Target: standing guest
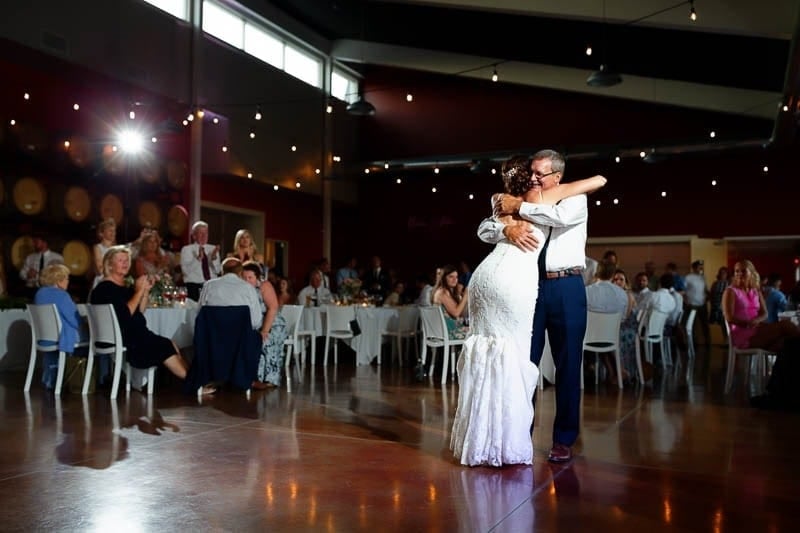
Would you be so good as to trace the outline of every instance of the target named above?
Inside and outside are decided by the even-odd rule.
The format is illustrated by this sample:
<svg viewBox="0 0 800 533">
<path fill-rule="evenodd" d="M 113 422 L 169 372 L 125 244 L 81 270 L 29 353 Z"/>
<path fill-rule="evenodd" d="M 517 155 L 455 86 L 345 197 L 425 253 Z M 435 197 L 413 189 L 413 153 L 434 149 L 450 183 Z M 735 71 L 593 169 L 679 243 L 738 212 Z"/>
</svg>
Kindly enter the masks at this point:
<svg viewBox="0 0 800 533">
<path fill-rule="evenodd" d="M 132 367 L 142 369 L 163 364 L 178 378 L 186 379 L 188 364 L 172 340 L 156 334 L 148 329 L 144 314 L 154 282 L 153 277 L 142 275 L 135 279 L 133 286 L 129 286 L 126 282 L 131 266 L 130 250 L 126 247 L 117 245 L 110 248 L 106 253 L 103 264 L 104 278 L 90 293 L 90 304 L 112 304 L 119 323 L 128 361 Z M 208 386 L 201 391 L 207 395 L 215 392 L 215 388 Z"/>
<path fill-rule="evenodd" d="M 644 263 L 644 271 L 648 279 L 648 287 L 652 293 L 659 289 L 659 279 L 660 277 L 656 275 L 655 266 L 655 261 L 650 260 Z"/>
<path fill-rule="evenodd" d="M 387 294 L 391 286 L 388 272 L 382 266 L 381 258 L 377 256 L 373 256 L 371 262 L 371 267 L 364 276 L 364 282 L 363 286 L 368 294 L 383 297 Z"/>
<path fill-rule="evenodd" d="M 586 194 L 565 198 L 556 205 L 536 204 L 522 201 L 519 197 L 503 194 L 495 202 L 495 213 L 515 215 L 545 228 L 546 240 L 541 244 L 528 227 L 505 225 L 489 219 L 481 223 L 478 234 L 482 241 L 496 243 L 504 239 L 523 249 L 531 250 L 541 245 L 542 249 L 538 258 L 539 289 L 534 316 L 531 349 L 531 361 L 538 366 L 543 354 L 546 332 L 549 339 L 556 370 L 556 411 L 553 428 L 553 443 L 547 460 L 554 462 L 566 462 L 572 459 L 572 446 L 578 438 L 580 422 L 582 343 L 586 328 L 587 308 L 585 287 L 582 276 L 585 263 L 588 211 Z M 544 193 L 559 184 L 564 174 L 565 160 L 562 154 L 552 150 L 543 150 L 534 154 L 531 167 L 534 182 Z"/>
<path fill-rule="evenodd" d="M 230 257 L 234 257 L 240 260 L 243 264 L 249 261 L 255 261 L 261 268 L 262 272 L 260 277 L 266 276 L 266 269 L 263 263 L 263 256 L 258 251 L 251 234 L 247 229 L 240 229 L 236 232 L 233 244 L 233 251 L 226 256 Z"/>
<path fill-rule="evenodd" d="M 269 281 L 259 279 L 260 265 L 253 261 L 243 263 L 242 277 L 245 281 L 256 289 L 263 314 L 263 318 L 260 328 L 262 347 L 258 365 L 257 376 L 252 385 L 254 389 L 260 390 L 280 386 L 284 364 L 284 341 L 288 334 L 285 318 L 279 313 L 279 304 L 275 289 Z"/>
<path fill-rule="evenodd" d="M 68 355 L 72 355 L 81 336 L 81 318 L 75 304 L 67 291 L 70 273 L 69 268 L 62 264 L 53 264 L 45 267 L 40 276 L 39 282 L 40 286 L 34 297 L 34 305 L 55 304 L 61 321 L 61 330 L 58 343 L 59 349 Z M 42 382 L 47 389 L 53 389 L 56 381 L 58 365 L 58 352 L 45 352 L 43 362 L 44 371 L 42 377 Z"/>
<path fill-rule="evenodd" d="M 63 264 L 64 260 L 63 256 L 49 249 L 47 238 L 42 234 L 35 234 L 32 238 L 33 246 L 35 251 L 27 256 L 21 269 L 19 274 L 21 279 L 25 282 L 26 290 L 26 294 L 29 298 L 33 298 L 39 286 L 39 280 L 40 274 L 46 266 L 53 264 Z"/>
<path fill-rule="evenodd" d="M 770 273 L 767 278 L 767 282 L 764 296 L 768 314 L 765 323 L 771 323 L 778 322 L 779 318 L 779 313 L 786 310 L 788 302 L 786 296 L 781 290 L 782 280 L 780 274 L 776 273 Z"/>
<path fill-rule="evenodd" d="M 181 266 L 184 282 L 187 288 L 188 297 L 195 301 L 199 300 L 199 295 L 204 283 L 208 280 L 217 278 L 217 273 L 221 270 L 220 247 L 208 244 L 208 224 L 201 220 L 194 223 L 191 229 L 192 244 L 185 245 L 181 251 Z"/>
<path fill-rule="evenodd" d="M 729 272 L 727 267 L 723 266 L 718 269 L 715 282 L 711 286 L 709 297 L 710 303 L 709 324 L 719 324 L 722 332 L 723 339 L 727 340 L 727 331 L 722 310 L 722 300 L 723 294 L 730 284 L 729 277 Z"/>
<path fill-rule="evenodd" d="M 706 351 L 710 346 L 710 331 L 708 317 L 707 297 L 709 293 L 706 283 L 704 273 L 704 263 L 701 259 L 691 263 L 691 272 L 685 276 L 685 299 L 686 309 L 683 316 L 683 324 L 688 319 L 689 311 L 696 310 L 695 320 L 695 324 L 702 332 Z"/>
<path fill-rule="evenodd" d="M 347 278 L 355 280 L 359 278 L 357 267 L 357 260 L 355 257 L 351 257 L 348 261 L 346 265 L 339 269 L 336 274 L 336 286 L 339 291 Z"/>
<path fill-rule="evenodd" d="M 331 285 L 330 276 L 331 268 L 329 260 L 324 257 L 317 261 L 314 267 L 321 272 L 322 276 L 322 286 L 332 292 L 334 291 Z"/>
<path fill-rule="evenodd" d="M 734 267 L 733 281 L 723 294 L 722 309 L 730 328 L 730 342 L 738 349 L 760 348 L 776 353 L 782 350 L 787 339 L 800 337 L 800 328 L 790 321 L 784 320 L 773 323 L 766 323 L 767 313 L 765 301 L 760 288 L 758 272 L 749 260 L 743 260 L 736 263 Z"/>
<path fill-rule="evenodd" d="M 107 218 L 100 223 L 97 228 L 97 235 L 100 241 L 94 245 L 93 250 L 95 270 L 95 277 L 91 287 L 93 288 L 104 278 L 103 269 L 103 259 L 106 252 L 110 247 L 116 245 L 116 221 L 112 218 Z"/>
</svg>

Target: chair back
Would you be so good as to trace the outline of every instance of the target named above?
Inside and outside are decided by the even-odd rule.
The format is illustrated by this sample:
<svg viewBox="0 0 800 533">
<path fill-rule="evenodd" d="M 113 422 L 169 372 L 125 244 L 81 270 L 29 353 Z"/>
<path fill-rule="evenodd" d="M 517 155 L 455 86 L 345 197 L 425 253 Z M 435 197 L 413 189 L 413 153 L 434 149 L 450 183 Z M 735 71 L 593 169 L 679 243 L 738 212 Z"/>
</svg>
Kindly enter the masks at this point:
<svg viewBox="0 0 800 533">
<path fill-rule="evenodd" d="M 688 314 L 686 319 L 685 326 L 687 337 L 691 338 L 693 334 L 693 326 L 697 312 L 696 309 L 691 309 Z"/>
<path fill-rule="evenodd" d="M 27 304 L 27 310 L 30 318 L 33 340 L 33 346 L 35 350 L 46 352 L 59 351 L 58 345 L 62 324 L 55 304 Z"/>
<path fill-rule="evenodd" d="M 295 338 L 299 322 L 302 314 L 303 306 L 286 304 L 280 308 L 280 314 L 284 317 L 289 337 Z"/>
<path fill-rule="evenodd" d="M 622 313 L 604 313 L 592 311 L 588 311 L 586 331 L 583 344 L 586 350 L 598 352 L 612 351 L 618 348 L 619 342 L 619 333 L 622 317 Z"/>
<path fill-rule="evenodd" d="M 419 307 L 414 305 L 409 305 L 398 308 L 397 331 L 400 333 L 416 332 L 419 328 L 419 324 L 420 316 Z"/>
<path fill-rule="evenodd" d="M 669 316 L 669 314 L 658 310 L 651 310 L 647 316 L 646 328 L 644 331 L 644 339 L 650 342 L 660 342 L 663 338 L 664 327 Z"/>
<path fill-rule="evenodd" d="M 92 304 L 87 306 L 87 311 L 90 335 L 90 353 L 97 354 L 115 354 L 119 349 L 120 353 L 124 350 L 124 345 L 118 320 L 112 304 Z"/>
<path fill-rule="evenodd" d="M 328 334 L 335 333 L 343 334 L 346 333 L 352 333 L 350 322 L 356 319 L 355 310 L 354 306 L 344 306 L 328 305 L 326 308 L 326 329 Z"/>
<path fill-rule="evenodd" d="M 424 340 L 426 343 L 430 341 L 440 343 L 444 343 L 448 338 L 447 328 L 441 306 L 437 305 L 420 306 L 419 310 Z"/>
<path fill-rule="evenodd" d="M 256 376 L 262 345 L 262 338 L 258 331 L 252 328 L 250 309 L 247 305 L 225 306 L 216 306 L 204 305 L 200 310 L 195 321 L 193 340 L 195 354 L 183 385 L 186 393 L 195 393 L 210 383 L 229 383 L 242 390 L 248 390 Z"/>
<path fill-rule="evenodd" d="M 88 304 L 86 309 L 90 335 L 89 356 L 87 363 L 87 373 L 82 392 L 85 396 L 88 392 L 89 380 L 96 355 L 109 354 L 114 365 L 114 373 L 110 398 L 114 400 L 117 396 L 124 358 L 125 347 L 116 313 L 112 304 Z M 126 371 L 126 381 L 129 387 L 130 381 L 130 371 L 129 367 Z M 152 390 L 152 378 L 150 387 Z"/>
</svg>

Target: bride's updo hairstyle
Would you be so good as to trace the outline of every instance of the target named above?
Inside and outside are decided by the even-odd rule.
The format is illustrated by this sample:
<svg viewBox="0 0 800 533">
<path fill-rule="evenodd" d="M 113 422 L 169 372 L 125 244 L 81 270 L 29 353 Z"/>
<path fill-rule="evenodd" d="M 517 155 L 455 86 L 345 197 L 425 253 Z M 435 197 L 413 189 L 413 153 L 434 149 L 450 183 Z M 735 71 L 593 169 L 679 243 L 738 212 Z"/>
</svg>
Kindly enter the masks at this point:
<svg viewBox="0 0 800 533">
<path fill-rule="evenodd" d="M 502 177 L 506 193 L 515 196 L 521 196 L 527 192 L 531 187 L 531 161 L 529 157 L 521 155 L 516 155 L 511 157 L 502 164 Z"/>
</svg>

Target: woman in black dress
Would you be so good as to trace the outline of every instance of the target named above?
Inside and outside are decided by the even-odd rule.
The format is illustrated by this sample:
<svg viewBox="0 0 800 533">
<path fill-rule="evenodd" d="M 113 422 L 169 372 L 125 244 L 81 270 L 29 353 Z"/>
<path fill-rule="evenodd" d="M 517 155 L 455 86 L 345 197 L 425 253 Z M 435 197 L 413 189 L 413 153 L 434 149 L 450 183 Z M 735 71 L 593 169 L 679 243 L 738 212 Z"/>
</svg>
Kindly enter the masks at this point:
<svg viewBox="0 0 800 533">
<path fill-rule="evenodd" d="M 104 279 L 90 292 L 90 304 L 113 304 L 120 327 L 124 344 L 127 350 L 127 360 L 134 368 L 147 368 L 162 364 L 178 377 L 185 380 L 187 374 L 188 364 L 172 340 L 156 334 L 148 329 L 143 311 L 147 308 L 149 293 L 155 281 L 155 277 L 143 275 L 136 278 L 132 287 L 125 283 L 131 264 L 130 250 L 124 246 L 112 246 L 106 253 L 103 260 Z M 203 393 L 214 393 L 214 387 L 205 387 Z"/>
</svg>

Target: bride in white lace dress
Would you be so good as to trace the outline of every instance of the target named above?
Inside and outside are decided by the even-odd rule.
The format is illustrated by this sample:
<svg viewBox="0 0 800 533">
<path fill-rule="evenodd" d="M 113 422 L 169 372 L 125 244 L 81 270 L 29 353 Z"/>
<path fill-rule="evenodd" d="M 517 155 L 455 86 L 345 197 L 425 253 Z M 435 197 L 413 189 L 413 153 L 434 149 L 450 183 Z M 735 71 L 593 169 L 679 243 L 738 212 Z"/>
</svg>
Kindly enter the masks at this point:
<svg viewBox="0 0 800 533">
<path fill-rule="evenodd" d="M 461 464 L 472 466 L 479 465 L 532 464 L 533 453 L 530 429 L 533 418 L 532 400 L 540 370 L 529 360 L 533 317 L 538 291 L 538 251 L 525 251 L 505 240 L 499 243 L 474 271 L 469 286 L 470 334 L 466 340 L 458 361 L 459 398 L 449 447 Z M 606 180 L 600 176 L 564 184 L 542 191 L 537 180 L 532 180 L 529 157 L 515 156 L 504 163 L 502 173 L 506 193 L 524 197 L 525 202 L 554 204 L 566 197 L 589 192 L 603 186 Z M 530 227 L 542 246 L 546 240 L 542 230 L 519 218 L 510 216 L 497 219 L 507 224 L 524 224 Z"/>
</svg>

